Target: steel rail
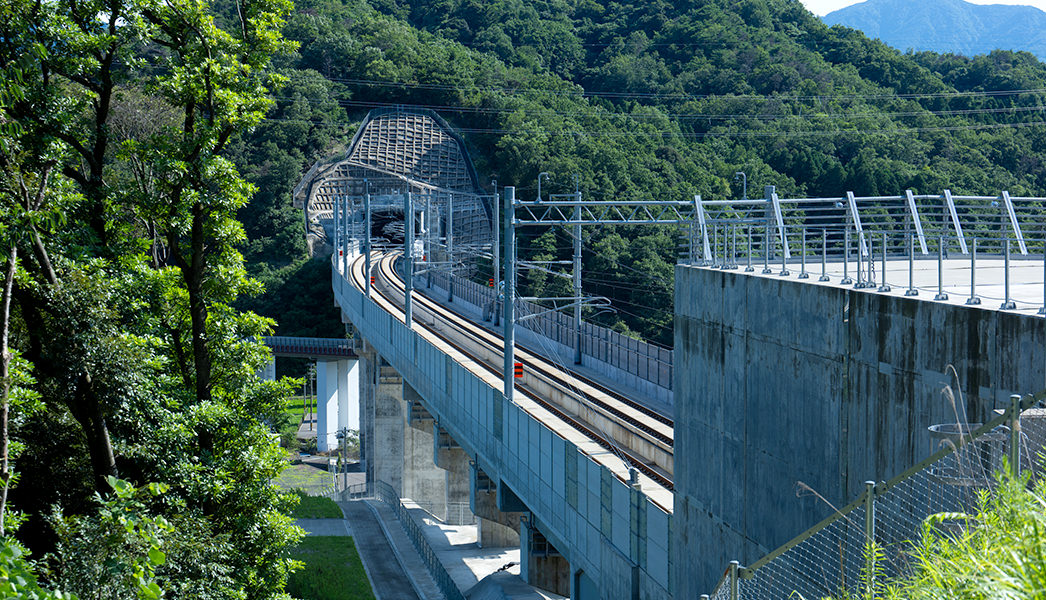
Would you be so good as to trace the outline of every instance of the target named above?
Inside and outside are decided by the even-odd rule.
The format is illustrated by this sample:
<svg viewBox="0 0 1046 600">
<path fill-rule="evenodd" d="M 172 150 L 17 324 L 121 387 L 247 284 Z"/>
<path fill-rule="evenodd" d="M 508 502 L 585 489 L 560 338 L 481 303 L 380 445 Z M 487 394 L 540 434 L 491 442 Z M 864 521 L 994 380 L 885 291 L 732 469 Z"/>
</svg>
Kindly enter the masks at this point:
<svg viewBox="0 0 1046 600">
<path fill-rule="evenodd" d="M 675 488 L 671 477 L 649 463 L 647 459 L 613 441 L 606 440 L 606 436 L 596 431 L 587 423 L 575 418 L 559 407 L 524 387 L 517 387 L 518 391 L 542 408 L 606 450 L 612 453 L 626 455 L 629 465 L 634 467 L 662 487 L 670 491 Z M 379 277 L 375 279 L 382 284 L 371 289 L 378 292 L 378 298 L 373 297 L 386 311 L 402 320 L 402 311 L 381 287 L 385 285 L 392 285 L 400 279 L 391 266 L 393 256 L 387 255 L 379 261 Z M 500 367 L 491 364 L 449 339 L 442 332 L 418 319 L 415 324 L 429 332 L 493 375 L 501 377 Z M 350 265 L 351 281 L 358 288 L 365 284 L 360 280 L 363 272 L 356 265 L 362 261 L 361 256 Z M 467 319 L 454 314 L 453 320 L 444 322 L 457 328 L 462 320 L 475 328 Z M 625 479 L 614 473 L 618 478 L 627 483 Z"/>
<path fill-rule="evenodd" d="M 517 360 L 534 372 L 556 381 L 566 392 L 582 398 L 588 403 L 652 437 L 658 442 L 669 447 L 673 446 L 672 420 L 618 393 L 611 392 L 591 380 L 555 363 L 517 343 Z M 474 324 L 469 318 L 445 307 L 422 294 L 416 294 L 413 301 L 418 305 L 424 305 L 432 315 L 454 326 L 474 340 L 485 345 L 492 351 L 501 352 L 502 344 L 500 337 L 484 328 Z M 399 294 L 405 291 L 402 282 L 391 267 L 386 270 L 391 276 L 387 278 Z M 645 421 L 649 418 L 655 419 L 660 425 L 652 425 Z M 624 403 L 626 407 L 614 406 L 613 401 Z M 639 415 L 629 414 L 629 409 L 642 413 Z"/>
</svg>

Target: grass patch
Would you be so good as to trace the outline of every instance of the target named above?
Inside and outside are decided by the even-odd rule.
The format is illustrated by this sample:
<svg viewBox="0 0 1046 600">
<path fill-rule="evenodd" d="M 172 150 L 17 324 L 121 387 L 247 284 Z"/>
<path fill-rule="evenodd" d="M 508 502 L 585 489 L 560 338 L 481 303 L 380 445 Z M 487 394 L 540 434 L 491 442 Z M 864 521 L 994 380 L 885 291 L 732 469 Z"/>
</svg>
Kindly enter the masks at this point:
<svg viewBox="0 0 1046 600">
<path fill-rule="evenodd" d="M 293 511 L 292 516 L 299 519 L 334 518 L 338 519 L 345 518 L 341 510 L 334 501 L 326 497 L 307 496 L 303 490 L 293 490 L 299 497 L 300 501 Z"/>
<path fill-rule="evenodd" d="M 293 558 L 302 561 L 305 565 L 303 569 L 290 575 L 286 591 L 292 596 L 306 600 L 362 600 L 375 598 L 358 554 L 351 537 L 339 536 L 308 536 L 302 540 L 292 552 Z"/>
<path fill-rule="evenodd" d="M 320 493 L 333 483 L 332 475 L 327 471 L 312 465 L 303 463 L 304 464 L 290 464 L 274 481 L 281 487 L 288 490 L 303 490 L 307 492 Z"/>
</svg>

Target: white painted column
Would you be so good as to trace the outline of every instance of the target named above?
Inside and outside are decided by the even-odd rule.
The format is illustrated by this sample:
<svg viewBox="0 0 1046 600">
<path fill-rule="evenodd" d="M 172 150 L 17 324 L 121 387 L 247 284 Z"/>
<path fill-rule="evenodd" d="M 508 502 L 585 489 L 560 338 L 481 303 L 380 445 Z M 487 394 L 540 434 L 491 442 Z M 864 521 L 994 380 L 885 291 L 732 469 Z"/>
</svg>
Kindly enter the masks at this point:
<svg viewBox="0 0 1046 600">
<path fill-rule="evenodd" d="M 276 378 L 275 357 L 270 357 L 267 363 L 259 370 L 257 374 L 260 379 L 264 381 L 274 381 Z"/>
<path fill-rule="evenodd" d="M 358 360 L 341 360 L 337 361 L 338 395 L 338 431 L 345 428 L 360 430 L 359 373 Z"/>
<path fill-rule="evenodd" d="M 322 452 L 332 451 L 337 448 L 336 434 L 338 421 L 338 393 L 339 385 L 337 361 L 317 361 L 316 378 L 317 400 L 317 451 Z"/>
</svg>

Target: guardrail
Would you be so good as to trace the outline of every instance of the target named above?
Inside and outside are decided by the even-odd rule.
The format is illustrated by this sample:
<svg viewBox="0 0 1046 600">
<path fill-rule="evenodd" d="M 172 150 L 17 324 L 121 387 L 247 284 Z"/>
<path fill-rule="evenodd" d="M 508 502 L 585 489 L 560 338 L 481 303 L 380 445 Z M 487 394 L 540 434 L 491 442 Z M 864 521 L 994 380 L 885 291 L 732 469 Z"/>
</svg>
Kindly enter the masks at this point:
<svg viewBox="0 0 1046 600">
<path fill-rule="evenodd" d="M 673 362 L 673 350 L 659 345 L 628 337 L 607 328 L 582 321 L 582 353 L 604 363 L 668 390 L 672 390 Z M 530 330 L 568 348 L 575 349 L 577 336 L 572 316 L 554 311 L 541 313 L 547 309 L 529 302 L 517 300 L 517 314 L 534 316 L 525 320 L 517 321 L 517 326 Z M 495 289 L 458 276 L 453 276 L 455 296 L 478 307 L 486 313 L 495 299 Z M 451 276 L 444 272 L 433 272 L 432 277 L 434 285 L 447 290 Z"/>
<path fill-rule="evenodd" d="M 1012 196 L 1004 190 L 997 196 L 973 196 L 953 195 L 948 189 L 939 194 L 914 194 L 910 189 L 898 196 L 857 196 L 851 191 L 840 197 L 780 199 L 773 186 L 767 186 L 765 199 L 707 201 L 695 196 L 698 207 L 696 229 L 691 252 L 694 257 L 706 261 L 711 260 L 712 248 L 720 231 L 736 245 L 738 235 L 751 254 L 756 244 L 768 256 L 778 249 L 788 260 L 801 241 L 800 237 L 804 231 L 850 232 L 862 256 L 868 252 L 866 231 L 876 231 L 904 240 L 915 235 L 917 252 L 927 256 L 931 251 L 928 241 L 942 238 L 955 241 L 953 249 L 967 254 L 970 237 L 979 237 L 983 242 L 993 241 L 995 249 L 1001 253 L 1004 240 L 1012 240 L 1016 254 L 1026 255 L 1029 251 L 1027 240 L 1046 238 L 1046 198 Z"/>
<path fill-rule="evenodd" d="M 1021 237 L 1022 254 L 1018 254 L 1016 240 L 1009 238 L 985 238 L 969 234 L 960 239 L 954 236 L 921 237 L 915 233 L 893 233 L 864 228 L 859 236 L 849 229 L 798 228 L 798 242 L 786 253 L 781 250 L 781 239 L 756 232 L 757 244 L 748 236 L 739 247 L 735 226 L 724 225 L 713 229 L 707 258 L 695 262 L 700 266 L 731 270 L 758 271 L 765 275 L 794 276 L 800 279 L 813 279 L 883 292 L 903 292 L 905 296 L 919 296 L 922 291 L 937 300 L 949 300 L 953 294 L 970 305 L 981 305 L 983 300 L 996 300 L 1000 309 L 1039 308 L 1039 314 L 1046 315 L 1046 238 Z"/>
<path fill-rule="evenodd" d="M 975 509 L 980 490 L 990 489 L 994 484 L 994 474 L 1003 466 L 1003 457 L 1018 469 L 1039 468 L 1035 461 L 1046 442 L 1046 436 L 1040 426 L 1029 436 L 1021 431 L 1021 413 L 1046 397 L 1045 392 L 1034 396 L 1012 396 L 1010 407 L 986 424 L 948 424 L 930 432 L 942 447 L 925 460 L 886 482 L 866 482 L 866 491 L 848 505 L 749 566 L 741 566 L 736 560 L 730 563 L 712 594 L 700 598 L 721 600 L 776 600 L 783 598 L 865 597 L 861 587 L 873 586 L 877 576 L 903 575 L 909 567 L 909 553 L 925 519 L 932 514 L 964 513 Z M 955 526 L 944 518 L 938 527 Z M 881 553 L 868 552 L 872 541 Z"/>
</svg>

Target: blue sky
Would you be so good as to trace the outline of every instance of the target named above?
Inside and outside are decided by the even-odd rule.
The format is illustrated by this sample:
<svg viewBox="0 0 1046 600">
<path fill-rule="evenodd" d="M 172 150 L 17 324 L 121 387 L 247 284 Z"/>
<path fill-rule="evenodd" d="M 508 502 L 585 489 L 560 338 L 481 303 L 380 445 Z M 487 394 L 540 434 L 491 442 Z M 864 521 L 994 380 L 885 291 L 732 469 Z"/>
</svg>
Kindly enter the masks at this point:
<svg viewBox="0 0 1046 600">
<path fill-rule="evenodd" d="M 808 10 L 819 16 L 821 16 L 838 9 L 857 3 L 855 0 L 801 0 Z M 976 4 L 1006 4 L 1027 5 L 1034 6 L 1042 10 L 1046 10 L 1046 0 L 966 0 Z M 910 0 L 914 2 L 921 2 L 926 0 Z"/>
</svg>

